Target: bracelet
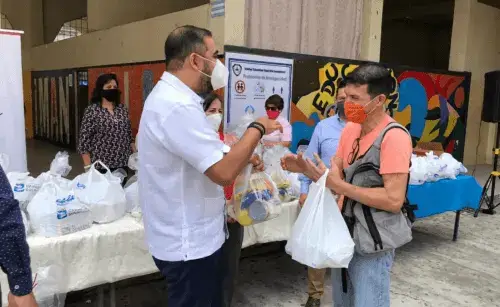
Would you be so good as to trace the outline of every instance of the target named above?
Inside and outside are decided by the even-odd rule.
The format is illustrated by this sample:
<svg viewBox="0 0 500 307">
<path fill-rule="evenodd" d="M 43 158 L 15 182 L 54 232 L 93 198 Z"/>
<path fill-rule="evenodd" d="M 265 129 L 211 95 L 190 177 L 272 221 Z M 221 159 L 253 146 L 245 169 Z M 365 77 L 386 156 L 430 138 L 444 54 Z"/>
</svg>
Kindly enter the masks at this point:
<svg viewBox="0 0 500 307">
<path fill-rule="evenodd" d="M 84 166 L 84 170 L 90 169 L 91 165 L 86 165 L 88 166 Z"/>
<path fill-rule="evenodd" d="M 260 133 L 261 135 L 260 139 L 261 138 L 265 135 L 265 129 L 263 125 L 259 123 L 255 122 L 253 122 L 248 126 L 247 130 L 249 128 L 253 128 L 257 129 Z"/>
</svg>

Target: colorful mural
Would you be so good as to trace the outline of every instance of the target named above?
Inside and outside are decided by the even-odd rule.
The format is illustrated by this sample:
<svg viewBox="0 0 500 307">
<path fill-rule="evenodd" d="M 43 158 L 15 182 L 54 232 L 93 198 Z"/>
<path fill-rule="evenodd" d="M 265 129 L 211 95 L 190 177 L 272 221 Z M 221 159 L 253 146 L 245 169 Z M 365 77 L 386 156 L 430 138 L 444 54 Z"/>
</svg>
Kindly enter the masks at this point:
<svg viewBox="0 0 500 307">
<path fill-rule="evenodd" d="M 440 142 L 447 153 L 452 153 L 457 160 L 462 161 L 464 148 L 468 101 L 470 86 L 470 74 L 449 72 L 437 73 L 415 71 L 402 68 L 395 67 L 390 69 L 394 82 L 393 91 L 387 101 L 387 109 L 389 114 L 408 129 L 412 137 L 414 145 L 418 142 Z M 308 144 L 316 123 L 323 119 L 323 114 L 326 107 L 335 101 L 338 80 L 345 77 L 356 68 L 358 64 L 333 62 L 326 60 L 320 61 L 312 56 L 311 59 L 296 61 L 294 65 L 294 81 L 291 120 L 293 131 L 292 151 L 296 149 L 299 145 Z"/>
</svg>

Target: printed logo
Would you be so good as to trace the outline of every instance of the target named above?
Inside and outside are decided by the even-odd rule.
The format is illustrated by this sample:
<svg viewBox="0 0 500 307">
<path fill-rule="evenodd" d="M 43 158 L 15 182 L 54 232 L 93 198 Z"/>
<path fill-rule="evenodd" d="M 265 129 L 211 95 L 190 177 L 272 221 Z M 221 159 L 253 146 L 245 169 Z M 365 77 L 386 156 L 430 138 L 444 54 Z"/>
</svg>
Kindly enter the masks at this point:
<svg viewBox="0 0 500 307">
<path fill-rule="evenodd" d="M 253 114 L 255 111 L 254 107 L 251 105 L 247 105 L 245 108 L 245 113 L 249 114 Z"/>
<path fill-rule="evenodd" d="M 59 199 L 56 200 L 56 204 L 59 206 L 63 206 L 71 202 L 75 199 L 75 196 L 73 195 L 68 195 L 67 197 Z"/>
<path fill-rule="evenodd" d="M 66 218 L 68 215 L 67 210 L 65 209 L 59 209 L 57 212 L 57 219 L 61 220 L 62 219 Z"/>
<path fill-rule="evenodd" d="M 238 80 L 235 84 L 235 89 L 237 93 L 242 94 L 245 90 L 245 86 L 246 88 L 244 81 L 240 80 Z"/>
<path fill-rule="evenodd" d="M 77 189 L 84 189 L 87 187 L 85 185 L 79 182 L 78 181 L 76 185 Z"/>
<path fill-rule="evenodd" d="M 237 76 L 239 76 L 241 74 L 242 70 L 242 66 L 239 64 L 234 64 L 232 67 L 233 73 Z"/>
<path fill-rule="evenodd" d="M 24 192 L 25 188 L 25 184 L 16 184 L 13 189 L 14 192 Z"/>
</svg>

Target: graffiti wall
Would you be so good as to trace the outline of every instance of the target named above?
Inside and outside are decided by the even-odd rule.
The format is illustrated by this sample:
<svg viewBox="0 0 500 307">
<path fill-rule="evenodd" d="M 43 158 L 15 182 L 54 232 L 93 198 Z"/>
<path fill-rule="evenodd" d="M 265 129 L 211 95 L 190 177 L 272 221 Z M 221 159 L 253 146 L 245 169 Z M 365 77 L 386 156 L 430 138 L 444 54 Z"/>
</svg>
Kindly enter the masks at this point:
<svg viewBox="0 0 500 307">
<path fill-rule="evenodd" d="M 412 137 L 414 145 L 418 142 L 440 142 L 447 153 L 452 153 L 459 162 L 463 160 L 467 114 L 470 85 L 470 74 L 466 73 L 417 71 L 406 68 L 392 67 L 391 71 L 394 81 L 393 91 L 387 101 L 387 107 L 389 114 L 408 129 Z M 292 151 L 296 149 L 298 145 L 308 144 L 316 123 L 323 119 L 323 113 L 327 106 L 334 103 L 339 79 L 343 78 L 355 69 L 359 64 L 345 61 L 312 58 L 294 61 L 294 74 L 293 99 L 291 109 L 291 120 L 293 131 Z"/>
<path fill-rule="evenodd" d="M 120 89 L 122 90 L 122 102 L 128 107 L 134 136 L 137 133 L 144 102 L 156 83 L 160 79 L 162 74 L 165 70 L 165 65 L 162 60 L 161 62 L 145 63 L 105 67 L 91 68 L 88 69 L 88 94 L 90 99 L 96 81 L 99 75 L 106 73 L 113 73 L 117 75 Z"/>
<path fill-rule="evenodd" d="M 32 72 L 32 117 L 34 138 L 38 139 L 47 140 L 60 146 L 74 148 L 76 143 L 76 132 L 78 129 L 79 118 L 77 101 L 78 91 L 75 72 L 72 70 L 61 70 L 59 71 L 37 72 Z"/>
</svg>

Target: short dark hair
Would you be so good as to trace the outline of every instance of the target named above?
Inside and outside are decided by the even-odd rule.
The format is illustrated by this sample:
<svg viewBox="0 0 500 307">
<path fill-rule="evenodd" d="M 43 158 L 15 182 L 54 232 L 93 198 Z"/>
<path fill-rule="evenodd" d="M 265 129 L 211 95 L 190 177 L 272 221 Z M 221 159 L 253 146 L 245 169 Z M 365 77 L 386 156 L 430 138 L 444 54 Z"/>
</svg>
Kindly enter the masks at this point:
<svg viewBox="0 0 500 307">
<path fill-rule="evenodd" d="M 102 91 L 104 86 L 108 83 L 113 80 L 115 81 L 118 87 L 119 87 L 119 83 L 116 74 L 112 73 L 107 73 L 109 74 L 102 74 L 97 78 L 94 89 L 93 90 L 91 98 L 91 103 L 100 104 L 102 101 Z M 114 102 L 113 103 L 117 104 L 120 102 Z"/>
<path fill-rule="evenodd" d="M 371 98 L 373 98 L 379 95 L 383 94 L 387 96 L 392 92 L 393 88 L 393 81 L 389 70 L 380 64 L 371 63 L 361 65 L 352 71 L 346 78 L 346 85 L 368 85 L 367 91 Z"/>
<path fill-rule="evenodd" d="M 206 112 L 210 107 L 213 102 L 217 99 L 219 99 L 220 100 L 218 96 L 215 92 L 211 92 L 204 98 L 203 105 L 203 111 Z"/>
<path fill-rule="evenodd" d="M 276 94 L 275 94 L 271 96 L 265 101 L 265 106 L 272 105 L 276 106 L 279 110 L 283 110 L 284 108 L 284 101 L 282 97 Z"/>
<path fill-rule="evenodd" d="M 338 83 L 337 88 L 338 89 L 336 90 L 341 89 L 346 87 L 346 80 L 342 78 L 340 78 L 341 79 L 338 79 L 337 83 Z"/>
<path fill-rule="evenodd" d="M 170 33 L 165 42 L 164 48 L 167 71 L 174 71 L 180 69 L 182 66 L 186 57 L 193 53 L 203 54 L 206 50 L 206 46 L 204 40 L 205 37 L 212 37 L 212 34 L 209 30 L 189 25 L 185 25 L 175 29 Z"/>
</svg>

